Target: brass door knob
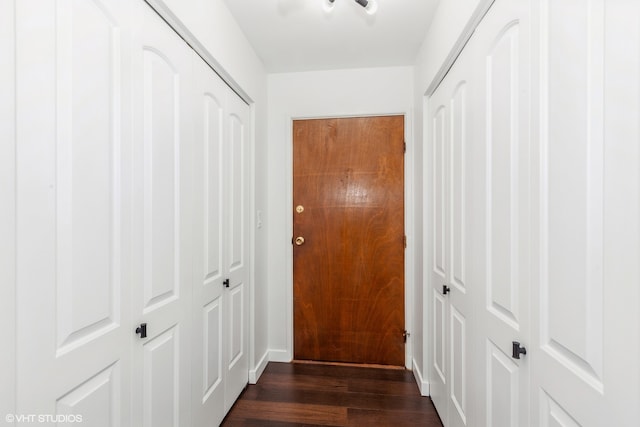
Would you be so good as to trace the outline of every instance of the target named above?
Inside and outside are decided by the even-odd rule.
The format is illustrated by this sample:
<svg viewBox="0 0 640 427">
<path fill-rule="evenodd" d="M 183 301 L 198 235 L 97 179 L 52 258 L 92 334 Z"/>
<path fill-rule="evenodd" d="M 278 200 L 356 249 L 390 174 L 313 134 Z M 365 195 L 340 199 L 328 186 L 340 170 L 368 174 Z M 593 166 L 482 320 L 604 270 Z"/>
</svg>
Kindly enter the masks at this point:
<svg viewBox="0 0 640 427">
<path fill-rule="evenodd" d="M 295 244 L 298 246 L 300 246 L 304 244 L 305 240 L 303 237 L 300 236 L 295 239 Z"/>
</svg>

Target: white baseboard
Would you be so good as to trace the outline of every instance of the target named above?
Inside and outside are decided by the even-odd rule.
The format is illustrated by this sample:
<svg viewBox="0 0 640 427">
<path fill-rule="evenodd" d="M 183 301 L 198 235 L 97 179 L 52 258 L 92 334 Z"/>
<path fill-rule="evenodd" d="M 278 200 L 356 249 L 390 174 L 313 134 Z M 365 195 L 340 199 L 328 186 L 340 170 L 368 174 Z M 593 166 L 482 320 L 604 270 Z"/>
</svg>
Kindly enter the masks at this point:
<svg viewBox="0 0 640 427">
<path fill-rule="evenodd" d="M 428 381 L 426 381 L 421 373 L 415 360 L 413 360 L 413 372 L 421 394 L 423 396 L 430 396 L 430 386 Z"/>
<path fill-rule="evenodd" d="M 272 349 L 268 351 L 269 355 L 269 361 L 276 362 L 283 362 L 287 363 L 292 361 L 292 358 L 290 354 L 287 350 L 274 350 Z"/>
<path fill-rule="evenodd" d="M 262 374 L 267 365 L 269 361 L 269 351 L 267 350 L 257 364 L 255 369 L 249 371 L 249 384 L 256 384 L 258 380 Z"/>
</svg>

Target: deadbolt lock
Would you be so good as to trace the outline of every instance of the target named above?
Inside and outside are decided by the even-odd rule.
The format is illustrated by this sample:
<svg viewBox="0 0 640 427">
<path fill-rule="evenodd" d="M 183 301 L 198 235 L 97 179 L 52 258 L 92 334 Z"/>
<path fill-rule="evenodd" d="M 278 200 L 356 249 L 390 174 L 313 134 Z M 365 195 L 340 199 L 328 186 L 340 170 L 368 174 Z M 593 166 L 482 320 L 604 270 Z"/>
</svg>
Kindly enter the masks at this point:
<svg viewBox="0 0 640 427">
<path fill-rule="evenodd" d="M 305 241 L 304 237 L 303 237 L 300 236 L 295 239 L 295 243 L 298 247 L 299 246 L 303 245 Z"/>
<path fill-rule="evenodd" d="M 298 205 L 296 208 L 296 211 L 298 214 L 302 214 L 300 213 L 304 212 L 304 207 L 302 205 Z"/>
</svg>

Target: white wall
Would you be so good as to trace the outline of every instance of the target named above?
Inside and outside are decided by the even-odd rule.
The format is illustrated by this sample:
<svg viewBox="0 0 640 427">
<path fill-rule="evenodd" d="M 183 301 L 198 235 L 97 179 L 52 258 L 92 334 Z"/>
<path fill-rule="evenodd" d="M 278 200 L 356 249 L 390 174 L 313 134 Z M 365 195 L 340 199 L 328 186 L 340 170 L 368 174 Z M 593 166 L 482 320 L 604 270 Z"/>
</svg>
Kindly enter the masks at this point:
<svg viewBox="0 0 640 427">
<path fill-rule="evenodd" d="M 427 99 L 425 95 L 429 89 L 433 90 L 438 78 L 444 71 L 443 66 L 453 59 L 453 52 L 461 48 L 464 42 L 464 35 L 493 0 L 441 0 L 416 60 L 414 87 L 414 106 L 415 117 L 413 134 L 416 141 L 416 201 L 416 232 L 419 236 L 416 246 L 416 264 L 414 273 L 420 286 L 416 286 L 414 304 L 416 324 L 414 332 L 414 371 L 423 395 L 429 394 L 428 376 L 430 360 L 429 343 L 429 307 L 430 301 L 429 294 L 423 290 L 428 289 L 426 269 L 429 264 L 428 227 L 425 225 L 430 223 L 428 215 L 428 201 L 423 197 L 426 193 L 427 165 L 431 164 L 425 156 L 426 150 L 422 150 L 427 142 L 424 115 Z"/>
<path fill-rule="evenodd" d="M 268 75 L 268 188 L 269 207 L 268 218 L 269 290 L 268 294 L 269 320 L 269 345 L 271 361 L 289 361 L 292 357 L 292 250 L 291 242 L 292 230 L 292 119 L 305 118 L 391 114 L 405 114 L 405 136 L 407 144 L 406 184 L 407 194 L 406 212 L 408 241 L 407 264 L 414 264 L 409 259 L 410 253 L 414 253 L 413 218 L 413 166 L 410 159 L 414 158 L 414 140 L 411 133 L 413 118 L 413 67 L 393 67 L 387 68 L 342 70 L 275 74 Z M 406 284 L 407 290 L 413 278 L 412 271 L 407 271 Z"/>
<path fill-rule="evenodd" d="M 14 99 L 15 95 L 14 60 L 14 1 L 2 1 L 0 5 L 0 58 L 0 86 L 4 87 L 0 95 L 0 237 L 0 342 L 2 346 L 0 353 L 0 416 L 3 421 L 6 415 L 15 413 L 15 256 L 15 108 Z"/>
<path fill-rule="evenodd" d="M 253 49 L 235 20 L 222 0 L 147 0 L 180 34 L 215 70 L 230 86 L 252 105 L 252 120 L 254 125 L 253 143 L 254 147 L 253 168 L 254 206 L 250 207 L 249 214 L 253 216 L 257 210 L 266 211 L 267 201 L 267 166 L 266 162 L 267 140 L 267 86 L 266 73 L 262 62 Z M 267 259 L 266 255 L 267 243 L 266 228 L 255 229 L 255 251 L 251 259 L 254 265 L 253 290 L 251 301 L 251 319 L 252 325 L 250 341 L 250 379 L 253 383 L 267 364 L 267 333 L 268 329 L 267 308 Z"/>
</svg>

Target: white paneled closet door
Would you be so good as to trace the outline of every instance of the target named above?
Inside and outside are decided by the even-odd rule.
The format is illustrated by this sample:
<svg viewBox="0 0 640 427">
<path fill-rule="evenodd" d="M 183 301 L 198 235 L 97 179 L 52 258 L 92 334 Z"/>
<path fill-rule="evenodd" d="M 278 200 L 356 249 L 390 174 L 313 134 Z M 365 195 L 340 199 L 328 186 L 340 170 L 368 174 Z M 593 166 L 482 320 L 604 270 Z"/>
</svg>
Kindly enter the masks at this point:
<svg viewBox="0 0 640 427">
<path fill-rule="evenodd" d="M 530 302 L 530 247 L 531 243 L 530 210 L 530 138 L 529 134 L 530 98 L 530 25 L 529 0 L 497 0 L 476 29 L 471 48 L 475 51 L 476 63 L 472 70 L 476 91 L 472 108 L 476 113 L 469 166 L 474 221 L 469 233 L 471 250 L 469 276 L 470 283 L 480 286 L 479 298 L 475 302 L 477 335 L 474 339 L 474 374 L 477 386 L 474 393 L 481 402 L 473 425 L 492 427 L 531 426 L 529 410 L 531 353 Z"/>
<path fill-rule="evenodd" d="M 513 341 L 527 347 L 530 338 L 529 315 L 529 194 L 529 41 L 528 2 L 524 0 L 498 0 L 493 5 L 429 102 L 432 148 L 433 263 L 432 282 L 433 344 L 431 379 L 431 396 L 445 426 L 529 426 L 529 364 L 526 356 L 513 357 Z"/>
<path fill-rule="evenodd" d="M 195 211 L 193 241 L 194 254 L 192 382 L 194 425 L 218 425 L 222 420 L 248 382 L 248 219 L 245 213 L 248 206 L 246 186 L 249 108 L 211 69 L 200 57 L 193 53 L 194 69 L 194 91 L 193 104 L 195 146 L 194 185 Z"/>
<path fill-rule="evenodd" d="M 130 330 L 133 349 L 132 425 L 142 427 L 185 426 L 191 424 L 191 347 L 192 228 L 193 214 L 193 145 L 191 99 L 192 63 L 191 50 L 173 30 L 143 2 L 135 2 L 134 13 L 136 25 L 132 53 L 134 90 L 133 133 L 134 172 L 133 241 L 133 320 L 136 325 L 146 324 L 146 338 Z"/>
<path fill-rule="evenodd" d="M 534 169 L 533 240 L 533 280 L 538 284 L 532 294 L 535 356 L 532 377 L 532 426 L 637 426 L 640 418 L 640 348 L 639 283 L 640 161 L 638 119 L 640 112 L 640 2 L 624 0 L 593 0 L 587 1 L 543 0 L 533 3 L 537 63 L 533 80 L 536 94 L 534 106 L 532 165 Z"/>
<path fill-rule="evenodd" d="M 227 87 L 212 71 L 194 52 L 193 56 L 194 68 L 194 108 L 193 112 L 195 145 L 194 186 L 195 213 L 193 238 L 194 258 L 193 309 L 192 400 L 194 425 L 218 425 L 225 415 L 225 372 L 224 368 L 225 312 L 223 297 L 225 275 L 224 266 L 225 251 L 224 238 L 226 231 L 223 222 L 225 206 L 224 195 L 225 169 L 226 101 Z"/>
<path fill-rule="evenodd" d="M 130 280 L 131 254 L 129 245 L 131 201 L 130 79 L 129 0 L 61 0 L 54 2 L 16 1 L 17 69 L 17 286 L 17 413 L 56 417 L 42 419 L 44 425 L 72 425 L 81 421 L 83 425 L 100 426 L 129 425 L 131 357 Z"/>
<path fill-rule="evenodd" d="M 227 87 L 227 112 L 226 119 L 227 133 L 225 138 L 226 150 L 224 157 L 225 167 L 224 224 L 226 232 L 223 240 L 225 245 L 224 271 L 227 275 L 226 294 L 224 336 L 224 359 L 226 373 L 225 384 L 225 413 L 229 410 L 248 382 L 249 356 L 249 338 L 248 334 L 249 316 L 249 306 L 250 232 L 251 216 L 246 214 L 251 207 L 248 188 L 250 128 L 250 108 Z"/>
<path fill-rule="evenodd" d="M 468 228 L 474 217 L 474 212 L 470 210 L 470 189 L 472 176 L 468 173 L 469 139 L 474 136 L 473 129 L 472 93 L 469 78 L 469 71 L 473 66 L 472 49 L 466 49 L 460 56 L 429 101 L 429 113 L 432 138 L 432 237 L 432 317 L 433 349 L 431 371 L 430 395 L 444 424 L 448 426 L 464 426 L 474 416 L 477 399 L 472 397 L 473 359 L 471 339 L 477 334 L 474 318 L 473 303 L 480 298 L 478 283 L 469 282 L 467 273 L 469 260 Z"/>
</svg>

